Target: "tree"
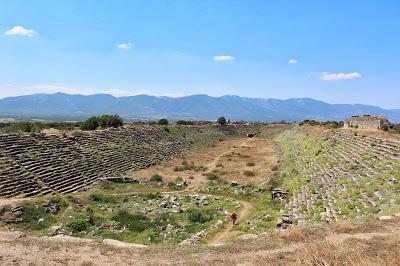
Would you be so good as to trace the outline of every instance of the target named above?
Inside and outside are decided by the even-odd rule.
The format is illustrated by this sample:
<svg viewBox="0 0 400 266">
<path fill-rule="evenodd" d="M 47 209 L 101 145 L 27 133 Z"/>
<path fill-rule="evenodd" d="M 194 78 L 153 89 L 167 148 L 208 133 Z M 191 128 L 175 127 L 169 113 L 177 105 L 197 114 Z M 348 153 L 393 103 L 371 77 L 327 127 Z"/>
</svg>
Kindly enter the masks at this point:
<svg viewBox="0 0 400 266">
<path fill-rule="evenodd" d="M 123 122 L 122 118 L 117 115 L 103 115 L 99 117 L 95 116 L 91 117 L 80 125 L 81 130 L 87 130 L 85 131 L 91 130 L 95 130 L 99 127 L 106 128 L 112 127 L 116 128 L 122 126 Z"/>
<path fill-rule="evenodd" d="M 96 130 L 99 126 L 99 118 L 97 116 L 93 116 L 88 119 L 80 125 L 80 129 L 83 130 L 87 131 L 92 130 Z"/>
<path fill-rule="evenodd" d="M 117 115 L 101 115 L 103 116 L 99 117 L 99 123 L 101 127 L 105 128 L 112 127 L 116 128 L 122 126 L 123 124 L 123 120 Z"/>
<path fill-rule="evenodd" d="M 169 124 L 168 120 L 163 118 L 164 119 L 160 119 L 158 122 L 159 125 L 168 125 Z"/>
<path fill-rule="evenodd" d="M 195 124 L 191 121 L 182 120 L 178 120 L 176 123 L 176 124 L 181 125 L 192 125 Z"/>
<path fill-rule="evenodd" d="M 226 124 L 226 120 L 225 117 L 222 116 L 217 119 L 217 123 L 221 125 L 225 125 Z"/>
</svg>

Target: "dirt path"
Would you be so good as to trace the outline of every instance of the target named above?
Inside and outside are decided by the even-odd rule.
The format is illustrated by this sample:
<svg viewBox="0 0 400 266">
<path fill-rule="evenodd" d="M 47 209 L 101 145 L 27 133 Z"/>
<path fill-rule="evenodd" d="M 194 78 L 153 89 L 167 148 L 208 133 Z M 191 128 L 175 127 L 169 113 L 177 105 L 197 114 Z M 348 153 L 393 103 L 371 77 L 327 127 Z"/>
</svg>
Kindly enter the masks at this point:
<svg viewBox="0 0 400 266">
<path fill-rule="evenodd" d="M 225 225 L 223 230 L 217 234 L 216 235 L 211 241 L 210 239 L 209 245 L 216 246 L 222 245 L 229 239 L 239 234 L 240 232 L 235 230 L 233 225 L 231 221 L 229 220 Z M 236 224 L 243 222 L 246 217 L 250 214 L 253 209 L 253 206 L 251 202 L 241 201 L 242 206 L 243 206 L 240 210 L 238 214 L 238 218 Z"/>
</svg>

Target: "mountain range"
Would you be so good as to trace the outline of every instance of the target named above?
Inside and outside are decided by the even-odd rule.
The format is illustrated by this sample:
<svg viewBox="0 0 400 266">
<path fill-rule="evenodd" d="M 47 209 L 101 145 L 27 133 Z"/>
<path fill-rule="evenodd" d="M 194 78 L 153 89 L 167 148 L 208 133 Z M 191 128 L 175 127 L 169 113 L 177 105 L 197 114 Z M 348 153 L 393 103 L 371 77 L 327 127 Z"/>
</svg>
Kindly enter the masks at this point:
<svg viewBox="0 0 400 266">
<path fill-rule="evenodd" d="M 213 97 L 206 95 L 194 95 L 176 98 L 143 95 L 120 97 L 104 94 L 85 95 L 58 93 L 53 94 L 37 94 L 4 98 L 0 100 L 0 116 L 24 119 L 78 120 L 84 119 L 92 115 L 107 114 L 117 114 L 127 120 L 167 118 L 171 119 L 214 120 L 220 116 L 224 116 L 228 119 L 233 120 L 262 121 L 301 121 L 305 119 L 311 119 L 324 121 L 329 120 L 343 120 L 353 115 L 365 114 L 386 116 L 392 123 L 400 123 L 400 110 L 389 110 L 375 106 L 359 104 L 331 104 L 308 98 L 296 98 L 283 100 L 275 99 L 251 98 L 230 95 L 218 97 Z"/>
</svg>

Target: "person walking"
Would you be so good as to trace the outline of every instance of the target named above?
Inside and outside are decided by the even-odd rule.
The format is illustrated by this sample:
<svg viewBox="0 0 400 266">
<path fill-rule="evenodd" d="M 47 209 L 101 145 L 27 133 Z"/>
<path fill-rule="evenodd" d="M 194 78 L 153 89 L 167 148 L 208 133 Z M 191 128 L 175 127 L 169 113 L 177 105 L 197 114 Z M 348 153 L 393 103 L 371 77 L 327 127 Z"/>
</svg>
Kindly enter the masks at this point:
<svg viewBox="0 0 400 266">
<path fill-rule="evenodd" d="M 237 219 L 237 215 L 234 211 L 231 215 L 231 220 L 232 218 L 233 225 L 235 225 Z"/>
</svg>

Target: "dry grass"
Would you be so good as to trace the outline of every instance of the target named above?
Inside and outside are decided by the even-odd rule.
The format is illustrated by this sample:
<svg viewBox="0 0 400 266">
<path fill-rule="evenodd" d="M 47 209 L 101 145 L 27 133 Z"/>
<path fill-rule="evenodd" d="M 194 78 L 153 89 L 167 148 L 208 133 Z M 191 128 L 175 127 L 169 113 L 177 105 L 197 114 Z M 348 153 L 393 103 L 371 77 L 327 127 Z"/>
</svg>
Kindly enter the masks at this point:
<svg viewBox="0 0 400 266">
<path fill-rule="evenodd" d="M 335 225 L 333 230 L 337 233 L 350 233 L 354 231 L 356 227 L 354 225 L 347 223 L 343 222 Z"/>
<path fill-rule="evenodd" d="M 295 227 L 284 231 L 280 232 L 278 236 L 281 239 L 285 241 L 297 242 L 298 241 L 304 241 L 306 237 L 305 231 L 299 228 Z"/>
<path fill-rule="evenodd" d="M 179 175 L 184 180 L 190 180 L 191 186 L 199 186 L 208 183 L 207 173 L 211 173 L 217 169 L 223 169 L 224 174 L 219 176 L 222 181 L 224 180 L 228 181 L 235 180 L 241 184 L 252 183 L 260 183 L 265 181 L 265 176 L 272 176 L 271 167 L 276 164 L 279 158 L 278 154 L 272 141 L 264 138 L 235 138 L 226 140 L 215 145 L 215 147 L 200 151 L 196 151 L 186 157 L 185 161 L 193 162 L 193 165 L 206 167 L 208 171 L 198 172 L 191 170 L 176 172 L 177 167 L 181 167 L 183 160 L 177 158 L 172 160 L 167 164 L 157 165 L 141 171 L 128 173 L 133 177 L 148 178 L 157 173 L 163 176 L 164 182 L 173 181 Z M 254 173 L 249 176 L 244 176 L 244 172 L 250 170 Z M 250 161 L 251 169 L 246 165 Z"/>
<path fill-rule="evenodd" d="M 399 252 L 400 248 L 400 239 L 397 237 L 390 237 L 388 238 L 376 238 L 367 241 L 350 239 L 347 241 L 338 245 L 332 245 L 325 242 L 321 242 L 309 244 L 298 250 L 294 256 L 295 258 L 295 263 L 299 265 L 379 265 L 400 265 L 400 256 Z"/>
<path fill-rule="evenodd" d="M 11 264 L 29 265 L 30 263 L 51 265 L 58 264 L 79 265 L 92 263 L 96 265 L 239 265 L 369 265 L 400 265 L 400 219 L 387 222 L 378 221 L 367 224 L 369 228 L 379 229 L 377 231 L 360 232 L 367 228 L 363 225 L 353 225 L 355 233 L 334 233 L 335 230 L 354 230 L 346 225 L 330 226 L 294 228 L 281 233 L 274 233 L 255 239 L 238 241 L 230 245 L 217 247 L 203 246 L 184 247 L 178 246 L 155 247 L 144 250 L 140 249 L 126 249 L 107 246 L 95 242 L 89 243 L 59 243 L 42 239 L 24 239 L 8 242 L 0 240 L 0 264 Z M 337 238 L 338 241 L 332 242 L 327 240 L 327 236 Z"/>
</svg>

